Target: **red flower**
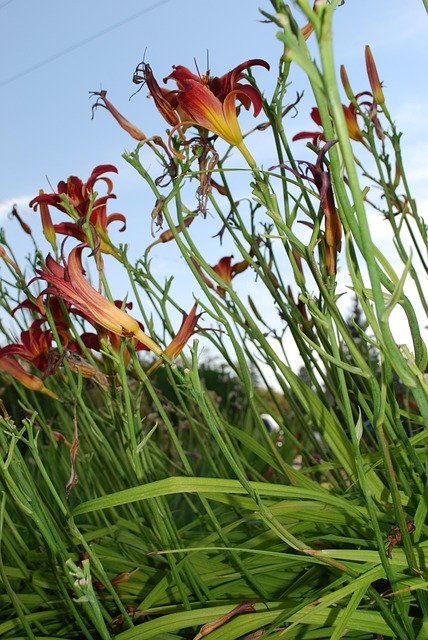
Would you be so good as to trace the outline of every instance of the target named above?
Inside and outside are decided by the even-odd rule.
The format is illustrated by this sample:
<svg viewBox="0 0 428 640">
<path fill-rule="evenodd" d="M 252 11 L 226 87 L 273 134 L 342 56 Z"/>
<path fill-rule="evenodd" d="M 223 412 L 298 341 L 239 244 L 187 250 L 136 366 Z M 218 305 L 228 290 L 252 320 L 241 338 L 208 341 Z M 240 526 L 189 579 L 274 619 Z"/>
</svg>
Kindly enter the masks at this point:
<svg viewBox="0 0 428 640">
<path fill-rule="evenodd" d="M 50 286 L 41 293 L 38 299 L 39 308 L 43 312 L 43 296 L 47 294 L 56 296 L 73 305 L 82 316 L 91 322 L 101 326 L 113 333 L 125 337 L 134 338 L 143 344 L 157 355 L 161 354 L 161 349 L 141 328 L 138 322 L 124 311 L 116 307 L 114 303 L 109 301 L 94 289 L 85 278 L 81 258 L 82 251 L 87 245 L 81 244 L 71 250 L 67 263 L 63 256 L 64 266 L 58 264 L 50 254 L 46 257 L 46 263 L 41 270 L 36 270 L 39 279 L 45 279 Z"/>
<path fill-rule="evenodd" d="M 232 280 L 237 274 L 241 273 L 248 268 L 249 263 L 245 260 L 232 264 L 232 260 L 233 256 L 225 256 L 219 260 L 219 261 L 212 269 L 227 285 L 231 284 Z M 215 288 L 220 295 L 224 295 L 225 289 L 219 285 L 215 287 L 211 280 L 203 273 L 199 264 L 193 260 L 194 265 L 201 276 L 205 284 L 210 288 Z M 252 251 L 250 251 L 250 255 L 252 255 Z"/>
<path fill-rule="evenodd" d="M 28 330 L 21 333 L 21 343 L 15 344 L 10 344 L 0 349 L 0 357 L 12 355 L 17 355 L 27 361 L 32 363 L 35 368 L 43 372 L 45 371 L 48 365 L 48 359 L 53 339 L 51 329 L 42 330 L 41 325 L 47 320 L 43 319 L 39 319 L 34 321 Z"/>
<path fill-rule="evenodd" d="M 173 110 L 180 116 L 180 122 L 173 127 L 170 135 L 186 126 L 192 125 L 213 133 L 239 149 L 251 166 L 254 166 L 254 162 L 245 145 L 237 117 L 237 101 L 247 109 L 253 106 L 254 116 L 258 115 L 262 107 L 262 98 L 256 87 L 238 82 L 243 79 L 243 71 L 254 65 L 259 65 L 269 69 L 268 63 L 263 60 L 256 59 L 246 61 L 221 77 L 212 77 L 207 74 L 201 77 L 194 74 L 184 66 L 176 66 L 171 74 L 163 81 L 174 80 L 179 89 L 168 96 L 168 102 Z"/>
<path fill-rule="evenodd" d="M 10 375 L 21 383 L 25 387 L 34 391 L 38 391 L 47 395 L 54 399 L 58 398 L 56 394 L 46 387 L 41 379 L 27 372 L 17 360 L 11 355 L 0 356 L 0 370 L 1 370 Z"/>
<path fill-rule="evenodd" d="M 180 328 L 170 344 L 166 348 L 163 353 L 165 355 L 172 360 L 176 359 L 183 349 L 192 335 L 202 330 L 196 330 L 197 323 L 202 314 L 202 313 L 196 314 L 197 307 L 197 303 L 195 303 L 189 314 L 183 312 L 183 320 Z M 163 363 L 163 359 L 160 358 L 149 370 L 147 373 L 149 375 L 159 367 Z"/>
<path fill-rule="evenodd" d="M 355 107 L 351 102 L 348 106 L 342 105 L 348 130 L 349 136 L 353 140 L 361 142 L 363 139 L 363 135 L 357 120 L 357 112 Z M 314 132 L 304 131 L 300 132 L 293 136 L 292 140 L 295 141 L 303 139 L 312 139 L 312 145 L 317 146 L 319 142 L 325 140 L 325 136 L 322 128 L 322 124 L 318 108 L 314 107 L 310 114 L 312 119 L 322 130 Z M 359 94 L 360 96 L 364 94 Z"/>
<path fill-rule="evenodd" d="M 111 222 L 118 221 L 122 222 L 123 226 L 120 231 L 124 230 L 126 226 L 126 220 L 124 216 L 118 213 L 107 215 L 107 200 L 117 198 L 112 192 L 113 186 L 112 180 L 102 175 L 107 172 L 117 172 L 117 168 L 112 165 L 100 165 L 95 168 L 87 182 L 83 182 L 77 176 L 70 176 L 66 182 L 62 181 L 58 183 L 58 193 L 47 194 L 41 193 L 28 204 L 35 209 L 40 206 L 44 231 L 51 243 L 52 229 L 57 233 L 75 237 L 79 240 L 85 241 L 86 237 L 80 226 L 87 218 L 99 234 L 100 241 L 100 251 L 116 255 L 109 240 L 107 229 Z M 47 206 L 52 206 L 70 216 L 67 204 L 74 209 L 76 217 L 75 223 L 66 222 L 52 226 Z M 94 200 L 94 186 L 99 181 L 103 181 L 107 186 L 107 195 L 99 197 Z"/>
</svg>

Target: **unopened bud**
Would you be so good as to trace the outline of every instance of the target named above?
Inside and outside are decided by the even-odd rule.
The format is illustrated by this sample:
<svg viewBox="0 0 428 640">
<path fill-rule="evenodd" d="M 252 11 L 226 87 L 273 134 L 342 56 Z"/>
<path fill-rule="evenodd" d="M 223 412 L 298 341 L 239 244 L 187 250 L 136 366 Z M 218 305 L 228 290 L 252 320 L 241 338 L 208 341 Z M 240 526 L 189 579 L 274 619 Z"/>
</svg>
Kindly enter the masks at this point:
<svg viewBox="0 0 428 640">
<path fill-rule="evenodd" d="M 383 106 L 385 100 L 381 82 L 380 82 L 375 62 L 369 46 L 366 44 L 365 51 L 365 55 L 367 72 L 373 96 L 375 101 L 378 105 Z"/>
<path fill-rule="evenodd" d="M 341 65 L 340 70 L 340 75 L 343 87 L 346 95 L 349 100 L 353 100 L 355 97 L 355 95 L 351 88 L 346 70 L 344 66 L 345 65 Z"/>
</svg>

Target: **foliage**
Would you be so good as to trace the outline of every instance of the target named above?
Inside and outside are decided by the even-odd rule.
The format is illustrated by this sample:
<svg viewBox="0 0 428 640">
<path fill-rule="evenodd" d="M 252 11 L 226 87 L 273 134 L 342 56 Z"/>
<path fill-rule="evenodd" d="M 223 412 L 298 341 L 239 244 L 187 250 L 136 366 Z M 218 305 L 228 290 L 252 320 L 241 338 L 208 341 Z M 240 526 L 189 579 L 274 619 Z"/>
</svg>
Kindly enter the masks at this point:
<svg viewBox="0 0 428 640">
<path fill-rule="evenodd" d="M 166 227 L 134 265 L 127 258 L 127 246 L 114 244 L 108 225 L 125 217 L 106 215 L 112 194 L 112 165 L 97 167 L 86 183 L 74 177 L 51 194 L 40 194 L 33 201 L 54 254 L 46 258 L 36 246 L 30 276 L 24 275 L 13 247 L 2 235 L 4 344 L 0 351 L 0 371 L 2 375 L 0 549 L 0 635 L 5 638 L 220 639 L 292 638 L 299 639 L 379 638 L 420 639 L 428 637 L 427 566 L 427 353 L 417 314 L 427 311 L 423 282 L 426 271 L 427 228 L 409 191 L 396 124 L 390 115 L 370 48 L 366 48 L 368 85 L 355 95 L 343 67 L 339 76 L 350 106 L 342 105 L 332 54 L 332 24 L 337 3 L 295 1 L 293 12 L 279 0 L 272 0 L 272 10 L 261 10 L 282 43 L 277 84 L 270 99 L 261 93 L 254 77 L 267 72 L 264 60 L 247 61 L 223 77 L 199 77 L 180 66 L 168 77 L 178 85 L 170 92 L 159 86 L 148 64 L 139 65 L 134 80 L 147 82 L 153 101 L 170 126 L 167 138 L 147 137 L 124 117 L 100 91 L 98 101 L 139 144 L 124 156 L 153 192 L 152 224 Z M 291 64 L 298 64 L 308 76 L 317 108 L 312 115 L 320 130 L 310 134 L 306 160 L 296 160 L 294 142 L 287 138 L 288 76 Z M 190 288 L 198 303 L 185 313 L 171 277 L 163 284 L 156 276 L 156 259 L 164 251 L 178 249 L 186 265 L 186 295 Z M 220 238 L 238 257 L 223 256 L 213 267 L 207 259 L 207 210 L 219 220 Z M 113 300 L 106 261 L 117 265 L 134 303 Z M 371 235 L 367 219 L 380 211 L 393 236 L 390 248 Z M 390 314 L 402 309 L 411 344 L 396 344 Z M 246 136 L 240 131 L 241 110 L 250 107 L 266 119 Z M 272 168 L 257 165 L 257 139 L 272 142 Z M 347 316 L 340 277 L 344 272 L 355 299 L 351 322 Z M 157 157 L 162 174 L 155 176 L 141 158 L 147 149 Z M 279 433 L 270 433 L 260 416 L 268 412 L 279 425 Z M 72 221 L 52 224 L 52 208 Z M 291 352 L 298 351 L 304 374 L 299 376 Z M 216 366 L 201 355 L 201 345 L 208 345 Z M 317 41 L 319 64 L 307 48 Z M 380 188 L 381 199 L 371 199 L 372 187 Z M 308 23 L 302 28 L 296 21 L 302 11 Z M 251 201 L 236 199 L 244 187 Z"/>
</svg>

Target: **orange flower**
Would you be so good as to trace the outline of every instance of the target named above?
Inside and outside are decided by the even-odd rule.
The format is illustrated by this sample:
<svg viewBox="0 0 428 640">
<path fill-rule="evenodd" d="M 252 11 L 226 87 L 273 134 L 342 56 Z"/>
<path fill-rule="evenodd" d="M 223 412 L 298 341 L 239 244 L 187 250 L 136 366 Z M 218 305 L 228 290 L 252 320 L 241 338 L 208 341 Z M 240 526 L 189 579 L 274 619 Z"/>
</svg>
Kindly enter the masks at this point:
<svg viewBox="0 0 428 640">
<path fill-rule="evenodd" d="M 49 354 L 52 344 L 53 337 L 50 329 L 42 330 L 42 324 L 47 321 L 44 319 L 34 320 L 29 329 L 21 333 L 21 343 L 15 344 L 9 344 L 0 349 L 0 357 L 16 355 L 29 362 L 37 369 L 43 372 L 47 369 Z M 65 335 L 64 346 L 68 345 L 68 339 Z"/>
<path fill-rule="evenodd" d="M 180 329 L 172 341 L 166 348 L 163 353 L 167 357 L 172 360 L 176 359 L 183 349 L 192 335 L 202 330 L 196 330 L 197 323 L 202 314 L 202 313 L 196 314 L 197 307 L 197 303 L 195 303 L 189 314 L 183 312 L 183 320 Z M 149 375 L 159 367 L 163 363 L 163 359 L 160 358 L 149 370 L 147 373 Z"/>
<path fill-rule="evenodd" d="M 177 66 L 165 81 L 172 79 L 177 83 L 178 90 L 169 97 L 171 107 L 182 111 L 181 121 L 173 127 L 170 136 L 177 130 L 181 130 L 185 126 L 193 125 L 213 133 L 232 145 L 237 147 L 251 166 L 255 165 L 254 161 L 243 141 L 243 136 L 238 122 L 236 101 L 239 101 L 247 110 L 252 104 L 254 111 L 254 117 L 258 115 L 262 107 L 262 100 L 260 94 L 256 88 L 239 82 L 243 77 L 243 71 L 254 65 L 259 65 L 269 69 L 268 63 L 263 60 L 258 59 L 245 61 L 230 72 L 219 78 L 206 75 L 201 77 L 197 76 L 184 66 Z"/>
<path fill-rule="evenodd" d="M 363 139 L 363 135 L 357 120 L 357 113 L 354 106 L 351 102 L 348 106 L 342 105 L 343 110 L 350 139 L 361 142 Z M 322 130 L 317 132 L 302 131 L 293 136 L 292 140 L 295 141 L 303 139 L 311 139 L 314 146 L 318 144 L 319 141 L 325 140 L 324 132 Z M 318 108 L 314 107 L 310 114 L 313 121 L 320 127 L 322 126 L 319 110 Z M 358 97 L 365 94 L 358 94 Z"/>
<path fill-rule="evenodd" d="M 109 301 L 94 289 L 85 278 L 81 258 L 83 249 L 88 245 L 81 244 L 71 250 L 67 263 L 63 257 L 64 266 L 58 264 L 50 254 L 46 257 L 46 263 L 41 270 L 36 270 L 39 279 L 45 279 L 50 286 L 41 293 L 38 299 L 39 308 L 43 312 L 43 296 L 47 294 L 56 296 L 73 305 L 87 319 L 91 322 L 99 325 L 117 335 L 136 339 L 157 355 L 161 354 L 162 350 L 141 328 L 138 322 L 124 311 L 116 307 L 114 303 Z"/>
<path fill-rule="evenodd" d="M 232 264 L 232 260 L 233 256 L 225 256 L 219 260 L 219 261 L 212 269 L 226 284 L 230 285 L 234 277 L 248 268 L 249 263 L 245 260 Z M 220 295 L 224 295 L 225 289 L 220 286 L 215 287 L 211 280 L 203 273 L 199 264 L 193 259 L 193 263 L 205 284 L 210 288 L 215 289 Z M 249 255 L 253 255 L 252 250 Z"/>
<path fill-rule="evenodd" d="M 3 356 L 0 356 L 0 370 L 1 370 L 10 375 L 21 383 L 25 387 L 31 390 L 43 393 L 54 399 L 58 398 L 56 394 L 46 387 L 41 379 L 27 372 L 12 355 L 7 355 Z"/>
</svg>

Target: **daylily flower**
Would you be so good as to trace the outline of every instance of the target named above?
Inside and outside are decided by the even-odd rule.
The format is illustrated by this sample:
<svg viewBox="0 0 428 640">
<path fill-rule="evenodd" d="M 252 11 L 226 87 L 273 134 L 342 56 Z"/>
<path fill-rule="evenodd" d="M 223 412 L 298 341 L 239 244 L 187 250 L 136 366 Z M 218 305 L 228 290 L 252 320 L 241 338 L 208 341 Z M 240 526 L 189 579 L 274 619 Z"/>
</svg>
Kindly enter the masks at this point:
<svg viewBox="0 0 428 640">
<path fill-rule="evenodd" d="M 164 81 L 174 80 L 179 88 L 169 99 L 171 106 L 177 113 L 180 108 L 185 119 L 175 125 L 171 131 L 170 138 L 175 131 L 182 130 L 183 126 L 194 126 L 213 133 L 239 149 L 249 164 L 254 167 L 254 161 L 243 141 L 243 136 L 237 119 L 237 100 L 248 110 L 252 104 L 255 118 L 259 113 L 262 107 L 261 95 L 256 88 L 239 82 L 244 77 L 243 72 L 251 66 L 258 65 L 270 69 L 268 63 L 260 59 L 246 61 L 221 77 L 212 77 L 207 74 L 201 77 L 194 74 L 184 66 L 176 66 L 173 71 Z"/>
<path fill-rule="evenodd" d="M 53 337 L 50 329 L 42 330 L 42 325 L 45 321 L 45 319 L 35 320 L 31 325 L 29 329 L 21 333 L 21 343 L 13 344 L 9 344 L 0 349 L 0 358 L 4 356 L 16 355 L 29 362 L 37 369 L 44 372 L 48 366 L 49 353 L 52 346 Z"/>
<path fill-rule="evenodd" d="M 183 349 L 192 335 L 201 331 L 196 329 L 197 322 L 203 313 L 196 314 L 197 307 L 197 303 L 195 303 L 189 314 L 183 312 L 183 320 L 180 329 L 171 342 L 162 353 L 172 360 L 176 359 Z M 154 363 L 147 373 L 149 375 L 159 367 L 163 363 L 163 359 L 161 358 Z"/>
<path fill-rule="evenodd" d="M 363 135 L 357 120 L 357 112 L 355 107 L 351 102 L 348 106 L 342 105 L 349 135 L 351 139 L 361 142 L 363 139 Z M 314 132 L 304 131 L 298 133 L 291 139 L 294 141 L 305 139 L 312 139 L 312 145 L 317 146 L 319 142 L 325 140 L 324 130 Z M 315 106 L 312 110 L 310 115 L 313 121 L 321 128 L 322 128 L 322 124 L 318 107 L 317 109 Z M 364 94 L 359 94 L 360 96 Z"/>
<path fill-rule="evenodd" d="M 36 376 L 31 374 L 24 369 L 21 364 L 17 361 L 13 355 L 0 356 L 0 370 L 1 370 L 10 375 L 21 383 L 25 387 L 31 390 L 43 393 L 54 399 L 58 399 L 58 396 L 52 391 L 46 387 L 41 379 Z"/>
<path fill-rule="evenodd" d="M 49 236 L 52 232 L 49 228 L 51 224 L 46 216 L 46 211 L 42 209 L 42 205 L 52 206 L 65 213 L 71 215 L 65 204 L 66 201 L 76 212 L 77 220 L 72 223 L 64 222 L 53 226 L 53 230 L 58 233 L 74 237 L 82 241 L 86 241 L 86 237 L 80 225 L 89 217 L 89 221 L 96 230 L 100 240 L 100 250 L 105 253 L 109 253 L 117 256 L 109 240 L 107 229 L 110 224 L 115 221 L 123 222 L 123 226 L 119 231 L 124 231 L 126 227 L 126 220 L 123 214 L 118 213 L 107 215 L 107 200 L 117 198 L 112 192 L 113 184 L 111 179 L 102 175 L 107 172 L 117 172 L 117 168 L 112 165 L 100 165 L 95 168 L 86 183 L 75 176 L 70 176 L 66 182 L 62 181 L 58 183 L 58 193 L 47 194 L 41 193 L 28 204 L 36 210 L 40 205 L 44 227 L 49 230 Z M 98 197 L 93 201 L 95 184 L 99 181 L 103 181 L 107 186 L 107 195 Z"/>
<path fill-rule="evenodd" d="M 101 340 L 105 339 L 116 353 L 119 353 L 121 348 L 121 339 L 119 335 L 103 329 L 97 334 L 89 332 L 86 332 L 80 336 L 85 346 L 96 351 L 101 351 Z M 130 338 L 135 351 L 149 350 L 146 344 L 144 344 L 133 338 Z M 130 352 L 126 346 L 123 350 L 122 357 L 126 368 L 130 360 Z M 123 309 L 123 303 L 120 299 L 113 302 L 118 309 Z M 131 310 L 133 306 L 131 301 L 125 305 L 126 309 Z M 143 325 L 137 321 L 142 331 L 144 331 Z"/>
<path fill-rule="evenodd" d="M 241 273 L 247 269 L 250 264 L 245 260 L 232 264 L 233 255 L 230 256 L 225 256 L 219 260 L 219 261 L 212 269 L 226 284 L 230 285 L 233 279 L 237 274 Z M 216 287 L 213 283 L 203 272 L 199 264 L 194 259 L 193 262 L 194 265 L 201 276 L 203 281 L 208 287 L 216 290 L 220 295 L 224 295 L 225 289 L 220 285 Z M 249 255 L 253 255 L 251 251 Z"/>
<path fill-rule="evenodd" d="M 85 244 L 81 244 L 71 250 L 67 263 L 63 256 L 64 266 L 58 264 L 50 253 L 46 259 L 46 263 L 42 269 L 37 269 L 38 279 L 45 279 L 51 285 L 38 296 L 38 305 L 43 314 L 43 296 L 48 294 L 61 298 L 75 307 L 87 319 L 91 322 L 101 326 L 115 334 L 123 337 L 134 338 L 140 342 L 157 355 L 161 354 L 162 350 L 141 328 L 138 322 L 124 311 L 116 307 L 114 303 L 109 301 L 94 289 L 85 278 L 81 258 L 83 249 L 89 246 Z"/>
<path fill-rule="evenodd" d="M 337 141 L 336 139 L 325 144 L 319 152 L 315 165 L 306 161 L 297 163 L 300 165 L 304 164 L 308 168 L 304 175 L 285 165 L 278 165 L 291 171 L 296 175 L 315 184 L 320 196 L 320 205 L 325 218 L 325 228 L 324 239 L 326 254 L 326 261 L 327 271 L 329 275 L 336 275 L 337 271 L 337 254 L 341 249 L 342 225 L 335 204 L 332 186 L 329 171 L 323 167 L 325 154 Z M 270 167 L 270 171 L 278 167 Z M 312 177 L 308 176 L 308 172 L 312 173 Z"/>
</svg>

